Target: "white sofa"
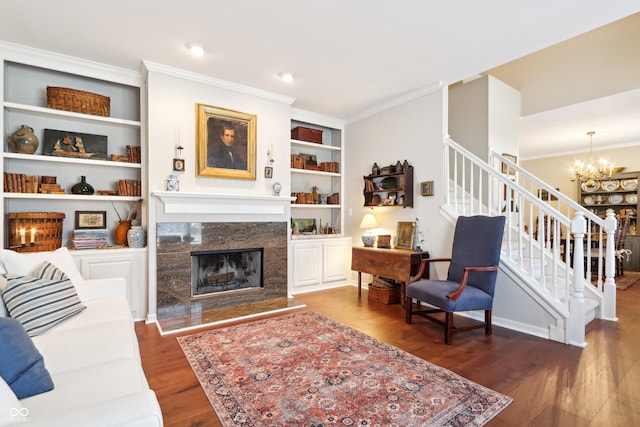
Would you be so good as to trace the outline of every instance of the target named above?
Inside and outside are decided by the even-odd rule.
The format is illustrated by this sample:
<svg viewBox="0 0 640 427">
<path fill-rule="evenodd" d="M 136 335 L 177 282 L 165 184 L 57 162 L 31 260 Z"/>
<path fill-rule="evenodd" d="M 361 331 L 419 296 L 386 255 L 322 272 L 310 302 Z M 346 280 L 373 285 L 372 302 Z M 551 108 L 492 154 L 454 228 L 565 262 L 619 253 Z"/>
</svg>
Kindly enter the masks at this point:
<svg viewBox="0 0 640 427">
<path fill-rule="evenodd" d="M 45 366 L 53 381 L 55 389 L 19 400 L 19 408 L 5 400 L 9 413 L 0 413 L 0 426 L 22 425 L 51 427 L 90 426 L 163 426 L 162 414 L 154 391 L 149 388 L 142 366 L 132 315 L 126 299 L 126 284 L 124 279 L 84 280 L 79 272 L 66 248 L 54 251 L 28 254 L 20 254 L 7 250 L 0 250 L 0 260 L 9 273 L 27 275 L 46 260 L 67 274 L 75 287 L 81 302 L 86 306 L 85 310 L 39 335 L 32 337 L 32 341 L 43 357 Z M 8 316 L 4 303 L 0 297 L 0 316 Z M 9 389 L 5 381 L 3 390 Z"/>
</svg>

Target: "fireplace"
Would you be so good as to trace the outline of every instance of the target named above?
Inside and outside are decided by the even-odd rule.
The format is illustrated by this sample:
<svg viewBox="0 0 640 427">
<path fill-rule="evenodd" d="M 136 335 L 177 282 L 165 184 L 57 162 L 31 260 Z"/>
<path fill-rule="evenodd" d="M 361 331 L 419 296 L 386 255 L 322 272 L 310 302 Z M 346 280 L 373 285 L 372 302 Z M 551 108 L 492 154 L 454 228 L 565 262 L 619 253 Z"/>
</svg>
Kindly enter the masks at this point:
<svg viewBox="0 0 640 427">
<path fill-rule="evenodd" d="M 193 316 L 200 312 L 287 297 L 287 222 L 168 222 L 156 224 L 156 271 L 158 320 L 179 316 Z M 193 271 L 206 270 L 211 274 L 208 287 L 193 282 Z M 204 265 L 196 264 L 194 255 L 202 255 Z M 235 267 L 225 269 L 224 264 Z"/>
<path fill-rule="evenodd" d="M 263 268 L 262 264 L 263 254 L 263 248 L 253 248 L 249 249 L 220 250 L 206 251 L 191 251 L 191 297 L 199 297 L 220 292 L 230 292 L 253 288 L 260 288 L 262 284 L 262 276 Z"/>
</svg>

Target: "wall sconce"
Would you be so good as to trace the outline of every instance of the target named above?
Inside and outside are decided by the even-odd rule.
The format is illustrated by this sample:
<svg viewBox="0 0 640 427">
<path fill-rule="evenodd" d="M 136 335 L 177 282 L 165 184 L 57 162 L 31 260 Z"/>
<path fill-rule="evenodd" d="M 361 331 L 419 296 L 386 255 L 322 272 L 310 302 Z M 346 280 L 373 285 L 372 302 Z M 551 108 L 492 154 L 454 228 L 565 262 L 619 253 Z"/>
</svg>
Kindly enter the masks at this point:
<svg viewBox="0 0 640 427">
<path fill-rule="evenodd" d="M 376 219 L 373 213 L 368 213 L 364 215 L 364 216 L 360 224 L 360 229 L 365 229 L 365 233 L 361 237 L 364 247 L 371 247 L 375 244 L 376 235 L 372 233 L 372 229 L 377 228 L 378 224 Z"/>
</svg>

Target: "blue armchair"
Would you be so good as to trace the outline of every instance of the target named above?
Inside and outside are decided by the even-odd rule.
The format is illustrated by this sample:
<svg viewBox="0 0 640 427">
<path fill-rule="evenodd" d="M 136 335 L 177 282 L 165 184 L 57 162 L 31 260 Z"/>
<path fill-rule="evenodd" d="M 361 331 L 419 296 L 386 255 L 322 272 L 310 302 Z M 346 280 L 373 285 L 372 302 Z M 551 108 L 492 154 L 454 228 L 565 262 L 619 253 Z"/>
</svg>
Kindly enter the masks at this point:
<svg viewBox="0 0 640 427">
<path fill-rule="evenodd" d="M 485 335 L 492 334 L 491 321 L 492 306 L 505 222 L 505 216 L 480 216 L 462 217 L 457 219 L 454 235 L 451 258 L 439 258 L 423 259 L 418 273 L 407 282 L 405 306 L 407 323 L 412 324 L 412 315 L 416 314 L 445 327 L 445 344 L 452 344 L 452 335 L 474 329 L 485 328 Z M 485 322 L 458 328 L 453 326 L 453 312 L 485 310 Z M 432 280 L 426 279 L 430 262 L 450 262 L 447 280 Z M 444 321 L 430 314 L 445 313 Z M 421 306 L 421 302 L 426 303 L 435 308 Z M 412 304 L 415 298 L 416 304 Z"/>
</svg>

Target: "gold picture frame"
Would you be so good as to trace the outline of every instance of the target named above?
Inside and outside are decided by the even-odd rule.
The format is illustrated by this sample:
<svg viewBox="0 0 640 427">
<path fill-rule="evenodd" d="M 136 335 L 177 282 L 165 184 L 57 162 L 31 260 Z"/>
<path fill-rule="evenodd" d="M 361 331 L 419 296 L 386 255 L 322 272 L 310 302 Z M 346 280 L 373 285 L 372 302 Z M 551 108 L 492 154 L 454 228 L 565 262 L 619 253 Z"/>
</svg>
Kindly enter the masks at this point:
<svg viewBox="0 0 640 427">
<path fill-rule="evenodd" d="M 395 248 L 400 249 L 413 249 L 416 223 L 414 222 L 407 222 L 399 221 L 397 225 L 397 229 L 396 244 Z"/>
<path fill-rule="evenodd" d="M 198 177 L 213 177 L 254 180 L 256 179 L 256 137 L 257 119 L 255 115 L 203 104 L 196 104 L 197 130 L 196 128 L 197 173 Z"/>
</svg>

